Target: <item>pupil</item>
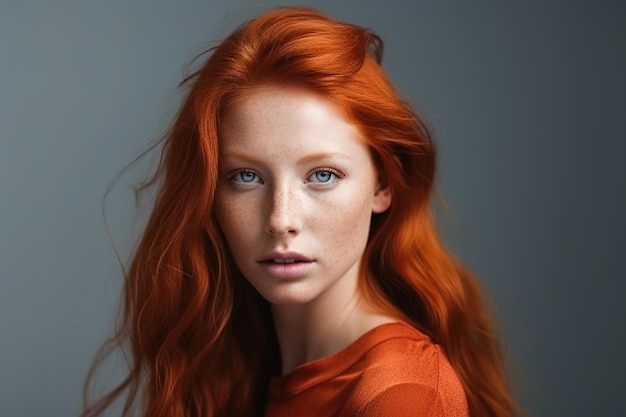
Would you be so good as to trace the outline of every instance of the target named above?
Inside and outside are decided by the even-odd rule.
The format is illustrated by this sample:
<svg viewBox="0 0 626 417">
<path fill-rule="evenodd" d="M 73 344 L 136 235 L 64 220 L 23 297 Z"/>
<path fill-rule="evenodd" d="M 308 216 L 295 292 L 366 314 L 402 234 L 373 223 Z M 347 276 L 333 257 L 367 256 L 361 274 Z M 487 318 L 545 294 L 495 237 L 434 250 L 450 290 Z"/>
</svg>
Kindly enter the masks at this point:
<svg viewBox="0 0 626 417">
<path fill-rule="evenodd" d="M 321 172 L 318 172 L 316 175 L 318 180 L 325 182 L 329 180 L 330 174 L 329 172 L 325 171 Z"/>
</svg>

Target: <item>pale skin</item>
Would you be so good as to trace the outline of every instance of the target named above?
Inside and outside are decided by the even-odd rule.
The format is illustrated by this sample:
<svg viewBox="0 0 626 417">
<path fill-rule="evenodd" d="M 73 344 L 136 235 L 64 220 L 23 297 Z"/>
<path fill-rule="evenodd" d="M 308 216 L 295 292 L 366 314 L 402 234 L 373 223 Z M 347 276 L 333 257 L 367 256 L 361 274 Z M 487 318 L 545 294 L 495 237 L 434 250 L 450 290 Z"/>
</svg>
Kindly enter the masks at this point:
<svg viewBox="0 0 626 417">
<path fill-rule="evenodd" d="M 220 177 L 215 198 L 215 214 L 238 268 L 255 289 L 271 304 L 281 355 L 283 374 L 302 364 L 337 352 L 374 327 L 399 320 L 368 305 L 358 292 L 359 267 L 367 239 L 372 213 L 383 213 L 392 202 L 391 192 L 382 186 L 368 150 L 357 128 L 327 99 L 302 88 L 268 85 L 259 87 L 234 102 L 222 116 L 219 129 Z"/>
</svg>

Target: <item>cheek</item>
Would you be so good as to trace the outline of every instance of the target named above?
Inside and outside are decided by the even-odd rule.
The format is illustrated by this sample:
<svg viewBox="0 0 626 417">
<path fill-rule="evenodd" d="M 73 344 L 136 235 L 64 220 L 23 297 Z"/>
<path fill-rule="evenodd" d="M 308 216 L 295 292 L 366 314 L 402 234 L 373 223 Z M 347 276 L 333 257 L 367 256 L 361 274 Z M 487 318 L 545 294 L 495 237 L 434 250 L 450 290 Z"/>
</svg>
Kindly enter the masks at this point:
<svg viewBox="0 0 626 417">
<path fill-rule="evenodd" d="M 218 225 L 222 231 L 230 248 L 233 249 L 238 246 L 238 243 L 245 240 L 245 236 L 241 235 L 245 232 L 245 227 L 248 223 L 245 218 L 245 213 L 241 205 L 234 202 L 227 198 L 216 196 L 214 207 L 214 212 Z"/>
<path fill-rule="evenodd" d="M 331 241 L 334 241 L 339 244 L 346 245 L 344 249 L 355 248 L 360 248 L 365 245 L 368 235 L 371 216 L 371 200 L 368 196 L 366 190 L 358 191 L 356 189 L 354 193 L 344 194 L 344 199 L 331 210 L 327 211 L 324 222 L 326 231 L 330 234 Z"/>
</svg>

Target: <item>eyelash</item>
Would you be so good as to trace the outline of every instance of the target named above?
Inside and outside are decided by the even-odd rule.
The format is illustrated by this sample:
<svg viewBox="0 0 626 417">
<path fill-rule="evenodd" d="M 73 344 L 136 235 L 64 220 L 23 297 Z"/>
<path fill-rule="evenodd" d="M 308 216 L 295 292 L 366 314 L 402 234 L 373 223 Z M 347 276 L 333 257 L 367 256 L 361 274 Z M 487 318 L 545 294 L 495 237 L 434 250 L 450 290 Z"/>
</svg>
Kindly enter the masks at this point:
<svg viewBox="0 0 626 417">
<path fill-rule="evenodd" d="M 338 181 L 344 177 L 340 172 L 335 169 L 331 168 L 319 168 L 310 173 L 307 177 L 307 182 L 317 183 L 319 187 L 326 187 L 330 186 Z M 317 174 L 323 172 L 327 172 L 332 175 L 330 179 L 326 182 L 316 181 L 309 181 L 309 179 Z"/>
<path fill-rule="evenodd" d="M 313 171 L 306 176 L 305 183 L 314 183 L 318 187 L 329 187 L 336 183 L 345 176 L 337 170 L 332 168 L 320 168 Z M 262 177 L 255 171 L 248 169 L 241 169 L 227 173 L 226 178 L 238 184 L 238 186 L 243 187 L 253 184 L 259 183 L 263 184 L 265 183 Z M 327 182 L 309 180 L 310 178 L 319 173 L 323 173 L 324 172 L 331 173 L 331 177 Z M 248 181 L 237 180 L 235 177 L 244 174 L 254 174 L 259 181 Z"/>
<path fill-rule="evenodd" d="M 227 179 L 243 185 L 244 186 L 250 184 L 258 183 L 255 181 L 251 181 L 249 182 L 237 180 L 234 178 L 238 175 L 243 174 L 253 174 L 258 178 L 260 183 L 263 184 L 264 182 L 261 176 L 256 172 L 252 170 L 248 169 L 240 169 L 242 170 L 237 170 L 229 173 L 226 175 Z"/>
</svg>

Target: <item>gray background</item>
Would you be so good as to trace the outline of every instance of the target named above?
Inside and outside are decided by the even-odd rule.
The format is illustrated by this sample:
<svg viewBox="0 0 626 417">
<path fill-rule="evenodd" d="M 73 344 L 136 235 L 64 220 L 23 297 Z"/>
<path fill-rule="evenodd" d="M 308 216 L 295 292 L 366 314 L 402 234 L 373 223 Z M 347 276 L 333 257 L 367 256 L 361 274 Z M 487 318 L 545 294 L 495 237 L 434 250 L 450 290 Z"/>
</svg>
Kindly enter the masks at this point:
<svg viewBox="0 0 626 417">
<path fill-rule="evenodd" d="M 626 225 L 625 142 L 626 3 L 617 1 L 449 2 L 328 0 L 308 3 L 334 16 L 376 29 L 387 43 L 385 66 L 401 91 L 413 101 L 435 130 L 441 151 L 440 186 L 451 212 L 442 215 L 442 230 L 454 252 L 480 277 L 491 294 L 512 366 L 512 379 L 519 402 L 534 416 L 622 416 L 626 360 L 625 313 Z M 120 270 L 106 235 L 102 217 L 102 198 L 111 179 L 148 143 L 163 134 L 181 97 L 175 85 L 183 78 L 185 65 L 212 40 L 219 39 L 242 20 L 262 10 L 255 2 L 243 1 L 1 1 L 0 5 L 0 416 L 69 416 L 78 414 L 82 381 L 94 352 L 112 328 L 113 314 L 120 287 Z M 113 188 L 105 205 L 114 244 L 124 260 L 140 227 L 130 186 L 146 175 L 149 158 L 122 178 Z M 298 3 L 263 1 L 264 5 Z"/>
</svg>

